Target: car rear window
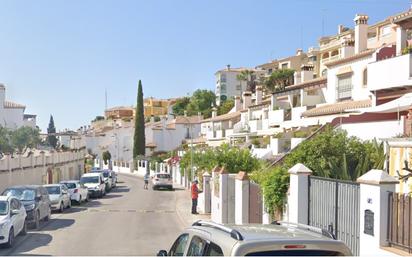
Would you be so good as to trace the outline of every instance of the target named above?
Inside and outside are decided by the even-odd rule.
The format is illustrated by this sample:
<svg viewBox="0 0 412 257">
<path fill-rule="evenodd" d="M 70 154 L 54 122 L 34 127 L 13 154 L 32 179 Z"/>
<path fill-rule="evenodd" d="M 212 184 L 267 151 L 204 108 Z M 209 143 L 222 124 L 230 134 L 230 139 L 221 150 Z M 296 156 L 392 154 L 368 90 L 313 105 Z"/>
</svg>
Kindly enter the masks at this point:
<svg viewBox="0 0 412 257">
<path fill-rule="evenodd" d="M 47 190 L 49 194 L 53 195 L 54 194 L 60 194 L 60 186 L 49 186 L 51 187 L 46 187 Z"/>
<path fill-rule="evenodd" d="M 170 177 L 170 175 L 168 174 L 157 174 L 157 177 L 163 179 L 169 179 Z"/>
<path fill-rule="evenodd" d="M 76 187 L 76 183 L 64 183 L 67 187 L 69 189 L 75 189 Z"/>
<path fill-rule="evenodd" d="M 270 251 L 254 252 L 246 254 L 245 256 L 342 256 L 344 255 L 338 252 L 323 250 L 311 250 L 307 249 L 309 250 L 276 250 Z"/>
</svg>

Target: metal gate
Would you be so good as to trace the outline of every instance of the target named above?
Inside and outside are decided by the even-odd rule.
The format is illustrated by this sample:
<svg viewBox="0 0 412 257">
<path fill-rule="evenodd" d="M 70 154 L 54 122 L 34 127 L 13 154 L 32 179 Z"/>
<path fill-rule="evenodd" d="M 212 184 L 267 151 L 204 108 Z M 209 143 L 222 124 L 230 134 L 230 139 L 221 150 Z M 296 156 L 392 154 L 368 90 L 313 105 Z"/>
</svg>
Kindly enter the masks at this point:
<svg viewBox="0 0 412 257">
<path fill-rule="evenodd" d="M 311 176 L 309 176 L 309 211 L 308 215 L 309 225 L 329 230 L 331 232 L 335 235 L 338 240 L 341 240 L 346 243 L 354 255 L 359 255 L 360 212 L 360 187 L 358 183 L 347 181 Z"/>
<path fill-rule="evenodd" d="M 263 207 L 262 200 L 261 191 L 259 185 L 255 183 L 251 182 L 250 181 L 249 188 L 249 223 L 262 224 Z"/>
</svg>

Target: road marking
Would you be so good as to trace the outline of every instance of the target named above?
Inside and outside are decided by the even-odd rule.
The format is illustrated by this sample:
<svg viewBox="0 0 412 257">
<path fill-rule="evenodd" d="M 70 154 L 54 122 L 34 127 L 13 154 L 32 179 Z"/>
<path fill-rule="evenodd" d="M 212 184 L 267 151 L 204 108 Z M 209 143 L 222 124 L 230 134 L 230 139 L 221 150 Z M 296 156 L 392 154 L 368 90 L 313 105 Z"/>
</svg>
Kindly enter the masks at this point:
<svg viewBox="0 0 412 257">
<path fill-rule="evenodd" d="M 108 213 L 106 212 L 113 213 L 161 213 L 172 214 L 176 212 L 173 210 L 140 210 L 130 209 L 126 210 L 118 209 L 89 209 L 84 211 L 84 212 L 95 213 Z"/>
</svg>

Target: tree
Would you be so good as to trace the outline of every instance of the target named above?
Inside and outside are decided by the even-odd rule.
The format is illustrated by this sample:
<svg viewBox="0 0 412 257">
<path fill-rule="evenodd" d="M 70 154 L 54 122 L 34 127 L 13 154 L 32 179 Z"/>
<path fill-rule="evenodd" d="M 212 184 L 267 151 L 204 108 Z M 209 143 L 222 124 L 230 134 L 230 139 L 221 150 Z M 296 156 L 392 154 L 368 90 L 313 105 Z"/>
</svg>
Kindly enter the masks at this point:
<svg viewBox="0 0 412 257">
<path fill-rule="evenodd" d="M 218 115 L 222 115 L 228 113 L 234 106 L 234 100 L 232 99 L 228 99 L 224 101 L 219 105 L 221 106 L 218 106 Z"/>
<path fill-rule="evenodd" d="M 102 153 L 102 157 L 105 165 L 106 165 L 109 163 L 107 162 L 111 160 L 111 155 L 109 151 L 106 151 Z"/>
<path fill-rule="evenodd" d="M 175 104 L 173 105 L 172 110 L 174 115 L 184 115 L 184 111 L 186 110 L 187 106 L 190 102 L 190 98 L 188 97 L 185 97 L 177 99 Z"/>
<path fill-rule="evenodd" d="M 39 130 L 31 128 L 31 127 L 24 126 L 19 128 L 11 133 L 11 140 L 13 148 L 19 150 L 17 151 L 22 152 L 27 148 L 35 148 L 40 142 Z"/>
<path fill-rule="evenodd" d="M 193 94 L 190 99 L 190 101 L 186 108 L 188 116 L 189 115 L 196 115 L 200 113 L 206 118 L 207 118 L 211 117 L 212 111 L 213 106 L 215 106 L 216 97 L 214 93 L 210 90 L 205 90 L 197 89 Z"/>
<path fill-rule="evenodd" d="M 57 138 L 55 134 L 56 132 L 56 130 L 53 117 L 51 114 L 47 131 L 48 135 L 47 137 L 47 141 L 50 147 L 56 148 L 57 144 Z"/>
<path fill-rule="evenodd" d="M 256 92 L 255 91 L 257 83 L 255 72 L 252 70 L 242 70 L 236 77 L 238 81 L 242 82 L 242 81 L 246 82 L 246 91 Z"/>
<path fill-rule="evenodd" d="M 135 119 L 134 143 L 133 150 L 133 158 L 135 159 L 139 156 L 144 156 L 145 154 L 145 128 L 144 113 L 143 96 L 143 92 L 141 80 L 139 80 L 137 98 L 136 108 Z"/>
<path fill-rule="evenodd" d="M 293 84 L 294 70 L 290 69 L 280 69 L 273 72 L 272 73 L 269 78 L 268 78 L 264 81 L 264 85 L 267 91 L 272 92 L 276 92 L 284 90 L 286 86 Z"/>
<path fill-rule="evenodd" d="M 3 153 L 12 153 L 13 151 L 13 147 L 11 141 L 11 131 L 8 129 L 1 126 L 0 127 L 0 152 Z"/>
</svg>

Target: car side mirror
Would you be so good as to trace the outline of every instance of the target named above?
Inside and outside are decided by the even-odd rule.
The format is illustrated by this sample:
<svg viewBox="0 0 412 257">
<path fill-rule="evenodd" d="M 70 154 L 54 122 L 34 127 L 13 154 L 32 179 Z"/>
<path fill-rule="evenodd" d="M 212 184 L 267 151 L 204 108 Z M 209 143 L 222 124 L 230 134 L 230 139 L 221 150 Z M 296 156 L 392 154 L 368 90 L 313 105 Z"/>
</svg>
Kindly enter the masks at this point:
<svg viewBox="0 0 412 257">
<path fill-rule="evenodd" d="M 168 256 L 168 252 L 165 250 L 160 250 L 157 254 L 157 256 Z"/>
<path fill-rule="evenodd" d="M 20 212 L 20 210 L 14 209 L 16 210 L 11 210 L 11 216 L 16 215 L 18 215 Z"/>
</svg>

